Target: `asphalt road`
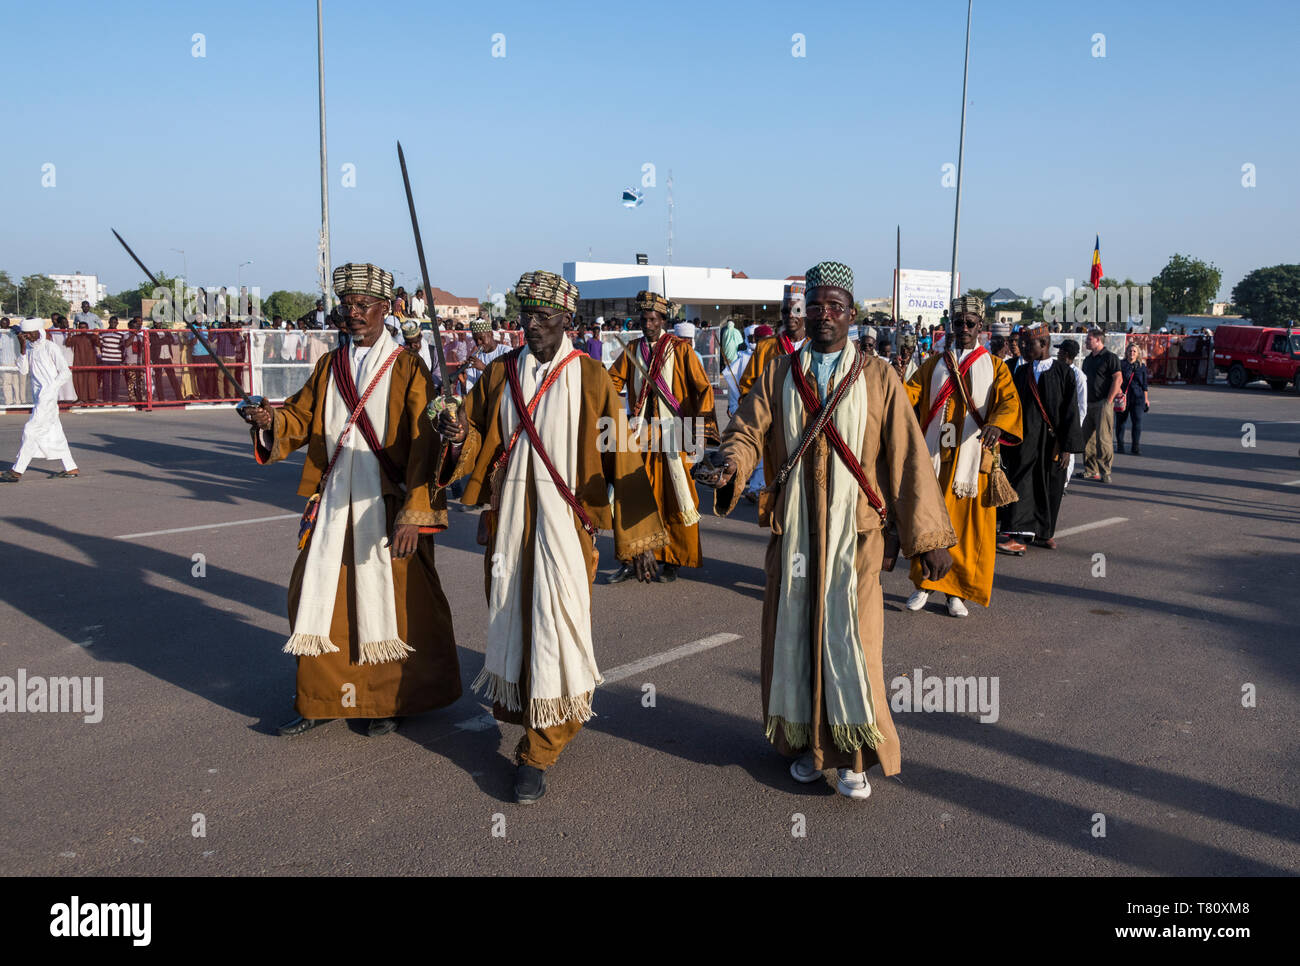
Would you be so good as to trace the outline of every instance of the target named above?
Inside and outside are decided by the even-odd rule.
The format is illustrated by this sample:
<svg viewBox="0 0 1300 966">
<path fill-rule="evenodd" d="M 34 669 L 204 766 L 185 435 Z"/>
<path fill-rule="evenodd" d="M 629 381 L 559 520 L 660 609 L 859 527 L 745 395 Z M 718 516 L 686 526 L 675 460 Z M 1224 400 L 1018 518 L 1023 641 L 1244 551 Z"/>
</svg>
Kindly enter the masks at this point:
<svg viewBox="0 0 1300 966">
<path fill-rule="evenodd" d="M 761 734 L 758 666 L 764 535 L 747 505 L 726 521 L 706 512 L 702 525 L 706 566 L 671 585 L 596 585 L 595 640 L 601 666 L 610 670 L 721 633 L 739 637 L 628 675 L 597 692 L 595 717 L 551 771 L 546 799 L 526 810 L 511 803 L 515 726 L 483 725 L 484 703 L 472 696 L 377 740 L 342 720 L 291 740 L 273 734 L 292 715 L 293 660 L 278 652 L 286 635 L 285 586 L 296 551 L 294 518 L 130 538 L 125 535 L 298 514 L 298 462 L 256 467 L 242 425 L 230 411 L 64 415 L 83 479 L 54 480 L 46 463 L 0 494 L 0 675 L 103 677 L 103 720 L 68 714 L 0 713 L 0 873 L 9 874 L 940 874 L 1227 875 L 1294 874 L 1300 867 L 1295 595 L 1300 591 L 1300 398 L 1220 386 L 1155 388 L 1141 457 L 1119 456 L 1111 486 L 1074 482 L 1062 508 L 1060 550 L 999 559 L 992 608 L 956 622 L 935 599 L 923 614 L 901 610 L 910 588 L 904 566 L 886 577 L 886 679 L 922 674 L 998 679 L 998 714 L 896 712 L 904 765 L 897 779 L 871 772 L 872 798 L 852 802 L 823 785 L 797 786 Z M 481 667 L 487 621 L 473 514 L 453 513 L 451 530 L 438 540 L 439 575 L 453 606 L 465 689 Z M 23 417 L 0 415 L 0 456 L 16 452 Z M 605 538 L 601 571 L 615 567 Z"/>
</svg>

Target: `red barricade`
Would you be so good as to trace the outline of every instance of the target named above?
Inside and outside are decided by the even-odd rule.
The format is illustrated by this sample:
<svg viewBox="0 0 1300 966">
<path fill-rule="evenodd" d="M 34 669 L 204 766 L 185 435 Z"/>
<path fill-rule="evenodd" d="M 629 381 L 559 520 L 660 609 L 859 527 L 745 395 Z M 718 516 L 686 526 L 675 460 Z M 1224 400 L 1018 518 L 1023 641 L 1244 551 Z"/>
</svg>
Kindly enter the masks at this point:
<svg viewBox="0 0 1300 966">
<path fill-rule="evenodd" d="M 148 410 L 197 403 L 232 403 L 240 398 L 238 391 L 187 329 L 96 329 L 47 329 L 47 336 L 68 355 L 73 378 L 60 392 L 61 407 L 103 407 L 129 405 Z M 224 364 L 236 375 L 246 392 L 251 388 L 248 329 L 209 329 L 206 338 Z M 103 362 L 103 336 L 111 332 L 121 333 L 122 364 Z"/>
<path fill-rule="evenodd" d="M 1213 368 L 1212 356 L 1213 350 L 1212 339 L 1202 335 L 1197 336 L 1165 333 L 1130 333 L 1127 337 L 1127 344 L 1137 344 L 1142 350 L 1152 384 L 1166 384 L 1178 382 L 1192 384 L 1212 382 Z"/>
</svg>

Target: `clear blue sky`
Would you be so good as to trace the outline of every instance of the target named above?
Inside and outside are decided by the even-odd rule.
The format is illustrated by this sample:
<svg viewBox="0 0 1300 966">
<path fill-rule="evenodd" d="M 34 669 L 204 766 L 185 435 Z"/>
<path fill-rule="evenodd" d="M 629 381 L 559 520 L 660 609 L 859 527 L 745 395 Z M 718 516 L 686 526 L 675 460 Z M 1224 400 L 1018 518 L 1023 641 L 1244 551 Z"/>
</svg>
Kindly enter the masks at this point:
<svg viewBox="0 0 1300 966">
<path fill-rule="evenodd" d="M 333 261 L 374 260 L 410 284 L 418 271 L 393 143 L 400 136 L 408 156 L 434 284 L 471 297 L 511 285 L 521 271 L 579 259 L 630 261 L 638 250 L 662 262 L 666 245 L 666 179 L 674 172 L 676 264 L 733 267 L 756 277 L 784 277 L 830 257 L 854 267 L 859 298 L 889 294 L 896 224 L 902 224 L 905 267 L 949 267 L 954 191 L 941 185 L 942 165 L 956 162 L 965 2 L 860 2 L 467 3 L 326 0 L 325 35 Z M 976 2 L 975 6 L 960 261 L 965 287 L 1010 286 L 1025 295 L 1087 277 L 1094 234 L 1100 231 L 1106 275 L 1147 280 L 1177 251 L 1212 261 L 1223 271 L 1223 296 L 1249 269 L 1300 260 L 1299 4 L 1289 0 L 1255 2 Z M 4 23 L 5 78 L 0 97 L 0 270 L 97 273 L 113 292 L 141 280 L 108 231 L 117 227 L 149 263 L 175 275 L 185 248 L 194 283 L 233 283 L 240 261 L 245 285 L 312 289 L 319 207 L 315 4 L 310 0 L 9 4 Z M 619 205 L 621 188 L 639 183 L 643 162 L 656 164 L 658 181 L 638 210 Z M 340 167 L 355 164 L 357 187 L 340 187 Z M 206 35 L 206 57 L 191 57 L 192 34 Z M 806 35 L 806 58 L 790 56 L 794 33 Z M 1255 164 L 1257 187 L 1241 186 L 1244 163 Z M 490 56 L 495 33 L 506 35 L 506 57 Z M 56 187 L 40 185 L 44 163 L 55 164 Z M 1106 58 L 1090 56 L 1097 32 L 1105 34 Z"/>
</svg>

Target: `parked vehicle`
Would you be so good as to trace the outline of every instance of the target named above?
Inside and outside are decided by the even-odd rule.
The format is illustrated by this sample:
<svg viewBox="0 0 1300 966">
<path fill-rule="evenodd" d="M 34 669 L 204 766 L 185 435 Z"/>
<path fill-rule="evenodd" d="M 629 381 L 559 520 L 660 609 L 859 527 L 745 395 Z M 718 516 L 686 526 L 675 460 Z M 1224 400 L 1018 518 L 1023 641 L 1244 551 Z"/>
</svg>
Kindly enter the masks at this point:
<svg viewBox="0 0 1300 966">
<path fill-rule="evenodd" d="M 1213 358 L 1216 368 L 1226 370 L 1229 385 L 1239 389 L 1256 380 L 1265 380 L 1272 390 L 1279 391 L 1285 388 L 1288 382 L 1295 383 L 1300 366 L 1300 330 L 1287 328 L 1227 324 L 1216 327 Z"/>
</svg>

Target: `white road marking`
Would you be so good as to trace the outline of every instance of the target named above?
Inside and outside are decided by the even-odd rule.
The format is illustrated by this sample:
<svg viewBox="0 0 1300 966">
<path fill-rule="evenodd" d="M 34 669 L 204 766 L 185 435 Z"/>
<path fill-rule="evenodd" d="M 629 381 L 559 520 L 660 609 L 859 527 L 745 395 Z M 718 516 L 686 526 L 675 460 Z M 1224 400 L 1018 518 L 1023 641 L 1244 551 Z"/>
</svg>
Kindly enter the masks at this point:
<svg viewBox="0 0 1300 966">
<path fill-rule="evenodd" d="M 1295 480 L 1291 481 L 1281 484 L 1284 486 L 1300 486 L 1300 480 Z"/>
<path fill-rule="evenodd" d="M 212 524 L 177 528 L 115 536 L 113 539 L 121 539 L 125 540 L 218 528 L 269 522 L 296 518 L 300 518 L 300 514 L 292 513 L 266 517 Z"/>
<path fill-rule="evenodd" d="M 681 646 L 628 663 L 603 672 L 605 685 L 627 678 L 654 667 L 694 655 L 732 641 L 740 639 L 741 635 L 730 633 L 718 633 Z M 457 729 L 474 732 L 486 730 L 496 725 L 490 710 L 455 723 Z"/>
<path fill-rule="evenodd" d="M 678 647 L 625 664 L 604 672 L 603 676 L 606 684 L 625 679 L 648 669 L 705 651 L 740 638 L 740 635 L 732 633 L 718 633 Z"/>
<path fill-rule="evenodd" d="M 1067 537 L 1080 533 L 1128 521 L 1128 518 L 1118 517 L 1114 518 L 1108 518 L 1057 531 L 1056 530 L 1055 537 Z"/>
</svg>

